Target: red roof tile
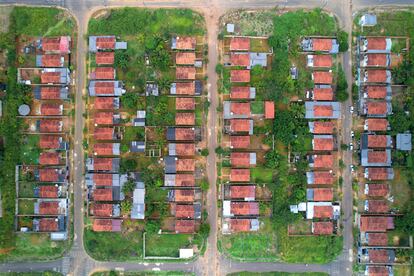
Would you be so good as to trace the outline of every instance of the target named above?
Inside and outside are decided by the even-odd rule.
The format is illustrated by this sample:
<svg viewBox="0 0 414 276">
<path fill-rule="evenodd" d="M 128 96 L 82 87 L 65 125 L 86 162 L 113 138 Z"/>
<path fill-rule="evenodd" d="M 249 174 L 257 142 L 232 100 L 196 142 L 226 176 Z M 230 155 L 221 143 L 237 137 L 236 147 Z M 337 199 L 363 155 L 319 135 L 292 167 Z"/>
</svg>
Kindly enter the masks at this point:
<svg viewBox="0 0 414 276">
<path fill-rule="evenodd" d="M 241 82 L 245 83 L 250 82 L 250 70 L 231 70 L 230 75 L 230 81 L 233 82 Z"/>
<path fill-rule="evenodd" d="M 368 147 L 371 148 L 386 148 L 388 140 L 387 135 L 368 135 Z"/>
<path fill-rule="evenodd" d="M 55 83 L 60 83 L 61 72 L 41 72 L 41 82 L 42 84 Z"/>
<path fill-rule="evenodd" d="M 230 208 L 231 213 L 236 216 L 242 216 L 255 215 L 259 215 L 259 203 L 257 202 L 231 202 Z"/>
<path fill-rule="evenodd" d="M 314 189 L 313 190 L 313 201 L 332 201 L 333 199 L 333 189 L 331 188 L 316 188 Z"/>
<path fill-rule="evenodd" d="M 62 121 L 58 120 L 40 120 L 40 132 L 50 133 L 51 132 L 59 132 L 61 131 Z"/>
<path fill-rule="evenodd" d="M 332 88 L 314 88 L 313 91 L 313 100 L 318 101 L 332 101 L 334 98 L 334 94 Z"/>
<path fill-rule="evenodd" d="M 328 105 L 315 105 L 313 108 L 315 118 L 316 117 L 328 117 L 333 115 L 333 110 L 332 106 Z"/>
<path fill-rule="evenodd" d="M 40 107 L 40 111 L 41 115 L 50 116 L 58 116 L 63 114 L 63 107 L 61 104 L 53 103 L 42 103 Z"/>
<path fill-rule="evenodd" d="M 176 160 L 176 170 L 179 171 L 186 171 L 191 172 L 195 171 L 195 167 L 196 160 L 194 159 L 180 159 Z"/>
<path fill-rule="evenodd" d="M 389 207 L 387 201 L 383 200 L 368 200 L 368 212 L 377 213 L 385 213 L 389 212 Z"/>
<path fill-rule="evenodd" d="M 176 64 L 179 65 L 194 65 L 196 56 L 194 52 L 179 52 L 177 53 L 176 54 Z"/>
<path fill-rule="evenodd" d="M 195 93 L 195 83 L 194 81 L 192 82 L 177 82 L 176 85 L 176 94 L 179 95 L 194 95 Z"/>
<path fill-rule="evenodd" d="M 314 206 L 314 218 L 327 218 L 332 219 L 333 217 L 333 207 L 331 206 Z"/>
<path fill-rule="evenodd" d="M 333 173 L 322 171 L 315 171 L 314 173 L 313 171 L 314 179 L 314 183 L 312 184 L 319 185 L 331 185 L 333 184 L 335 179 L 334 178 L 332 174 Z"/>
<path fill-rule="evenodd" d="M 321 122 L 323 121 L 316 121 L 315 120 L 314 125 L 313 133 L 318 134 L 332 134 L 334 129 L 334 123 L 331 121 Z"/>
<path fill-rule="evenodd" d="M 40 155 L 39 160 L 39 164 L 42 165 L 56 165 L 60 164 L 60 158 L 59 153 L 55 152 L 41 152 Z"/>
<path fill-rule="evenodd" d="M 69 51 L 69 41 L 67 37 L 62 36 L 60 37 L 46 37 L 42 38 L 41 45 L 42 43 L 42 50 L 46 52 L 55 52 L 68 53 Z"/>
<path fill-rule="evenodd" d="M 330 55 L 313 55 L 313 66 L 316 67 L 332 67 L 333 62 L 332 61 L 332 56 Z"/>
<path fill-rule="evenodd" d="M 176 220 L 175 225 L 175 229 L 176 233 L 194 233 L 195 231 L 195 224 L 194 220 Z"/>
<path fill-rule="evenodd" d="M 43 186 L 39 186 L 39 197 L 42 198 L 57 198 L 58 196 L 58 188 L 57 186 L 47 185 L 41 185 Z"/>
<path fill-rule="evenodd" d="M 250 108 L 250 103 L 249 103 L 231 102 L 230 105 L 230 112 L 234 115 L 242 115 L 249 116 L 251 115 Z"/>
<path fill-rule="evenodd" d="M 247 149 L 250 145 L 250 136 L 230 136 L 230 138 L 231 148 L 238 149 Z"/>
<path fill-rule="evenodd" d="M 313 222 L 313 234 L 316 235 L 329 235 L 333 234 L 333 224 L 330 220 L 329 222 Z"/>
<path fill-rule="evenodd" d="M 111 201 L 113 200 L 113 196 L 112 189 L 94 189 L 93 192 L 93 197 L 94 201 Z"/>
<path fill-rule="evenodd" d="M 323 71 L 315 71 L 311 74 L 313 75 L 313 79 L 314 83 L 328 84 L 332 84 L 333 79 L 332 74 L 331 72 Z"/>
<path fill-rule="evenodd" d="M 96 64 L 99 65 L 110 65 L 114 64 L 114 52 L 97 52 L 95 58 Z"/>
<path fill-rule="evenodd" d="M 181 67 L 176 67 L 176 79 L 194 80 L 196 75 L 196 71 L 195 67 L 179 66 Z"/>
<path fill-rule="evenodd" d="M 115 69 L 111 67 L 97 67 L 92 74 L 92 75 L 94 79 L 107 80 L 111 80 L 115 79 Z"/>
<path fill-rule="evenodd" d="M 176 128 L 175 131 L 175 139 L 178 141 L 183 141 L 188 140 L 186 141 L 191 141 L 195 139 L 195 133 L 194 129 L 190 128 Z"/>
<path fill-rule="evenodd" d="M 251 219 L 231 219 L 230 222 L 230 228 L 232 232 L 246 232 L 250 231 L 251 227 Z"/>
<path fill-rule="evenodd" d="M 388 126 L 388 120 L 386 119 L 374 119 L 370 118 L 365 120 L 368 126 L 368 130 L 371 131 L 386 131 Z"/>
<path fill-rule="evenodd" d="M 195 49 L 196 45 L 196 39 L 195 37 L 183 36 L 178 36 L 180 37 L 176 37 L 176 49 L 181 50 L 191 50 Z"/>
<path fill-rule="evenodd" d="M 115 37 L 97 37 L 96 40 L 96 48 L 101 50 L 110 49 L 115 49 L 115 44 L 116 40 Z"/>
<path fill-rule="evenodd" d="M 368 255 L 370 264 L 371 263 L 388 263 L 390 262 L 388 252 L 388 250 L 382 249 L 368 249 Z"/>
<path fill-rule="evenodd" d="M 92 227 L 93 231 L 98 232 L 112 232 L 113 230 L 113 226 L 112 219 L 94 219 L 93 221 L 93 225 Z"/>
<path fill-rule="evenodd" d="M 39 203 L 39 215 L 58 215 L 59 213 L 59 202 L 57 201 L 43 201 Z"/>
<path fill-rule="evenodd" d="M 377 83 L 386 82 L 387 78 L 386 70 L 369 70 L 365 71 L 368 73 L 368 82 L 375 82 Z"/>
<path fill-rule="evenodd" d="M 384 37 L 368 37 L 367 39 L 368 45 L 367 49 L 370 50 L 385 50 L 386 48 L 386 38 Z"/>
<path fill-rule="evenodd" d="M 389 188 L 388 184 L 367 184 L 368 186 L 368 194 L 366 195 L 373 197 L 383 197 L 387 196 L 389 192 Z"/>
<path fill-rule="evenodd" d="M 61 59 L 64 58 L 60 55 L 54 54 L 49 54 L 45 55 L 42 55 L 41 60 L 41 66 L 44 67 L 61 67 L 62 65 L 62 63 Z"/>
<path fill-rule="evenodd" d="M 177 204 L 175 207 L 175 216 L 176 218 L 189 219 L 194 219 L 195 215 L 194 205 L 189 205 Z"/>
<path fill-rule="evenodd" d="M 274 119 L 275 115 L 275 109 L 274 102 L 272 101 L 265 101 L 265 118 L 268 119 Z"/>
<path fill-rule="evenodd" d="M 107 109 L 114 109 L 115 105 L 115 98 L 113 97 L 96 97 L 94 100 L 94 104 L 93 108 L 98 110 Z"/>
<path fill-rule="evenodd" d="M 231 87 L 231 91 L 230 98 L 233 99 L 250 99 L 250 87 L 246 86 L 233 86 Z"/>
<path fill-rule="evenodd" d="M 175 151 L 177 156 L 191 156 L 195 154 L 195 144 L 193 143 L 179 143 L 175 144 Z"/>
<path fill-rule="evenodd" d="M 256 191 L 256 187 L 253 185 L 233 185 L 231 186 L 230 187 L 230 198 L 235 199 L 254 198 L 255 198 Z"/>
<path fill-rule="evenodd" d="M 385 86 L 367 86 L 366 89 L 368 97 L 368 98 L 373 99 L 385 99 L 385 98 L 387 94 L 387 87 Z"/>
<path fill-rule="evenodd" d="M 385 233 L 368 233 L 368 245 L 371 246 L 384 246 L 388 245 L 388 235 Z"/>
<path fill-rule="evenodd" d="M 386 163 L 387 161 L 387 155 L 386 151 L 368 151 L 368 162 L 371 163 Z"/>
<path fill-rule="evenodd" d="M 363 232 L 386 232 L 388 228 L 388 217 L 368 216 L 362 216 L 360 219 L 360 231 Z"/>
<path fill-rule="evenodd" d="M 368 168 L 368 178 L 375 181 L 376 180 L 388 180 L 388 168 Z"/>
<path fill-rule="evenodd" d="M 103 127 L 101 128 L 95 128 L 94 131 L 94 139 L 99 140 L 112 140 L 113 138 L 114 132 L 114 128 L 109 127 L 105 128 Z"/>
<path fill-rule="evenodd" d="M 312 38 L 313 50 L 314 51 L 331 51 L 332 49 L 332 39 L 330 38 Z"/>
<path fill-rule="evenodd" d="M 39 146 L 42 149 L 58 149 L 60 145 L 60 139 L 61 137 L 57 135 L 40 135 Z"/>
<path fill-rule="evenodd" d="M 236 132 L 249 132 L 250 130 L 251 120 L 245 119 L 231 119 L 230 121 L 230 125 L 231 131 Z"/>
<path fill-rule="evenodd" d="M 93 145 L 93 149 L 94 155 L 113 155 L 114 153 L 114 144 L 112 143 L 96 143 Z"/>
<path fill-rule="evenodd" d="M 39 231 L 42 232 L 54 232 L 58 231 L 58 220 L 57 222 L 55 218 L 41 218 L 39 221 Z"/>
<path fill-rule="evenodd" d="M 389 276 L 389 271 L 387 267 L 385 266 L 369 266 L 368 269 L 368 276 Z"/>
<path fill-rule="evenodd" d="M 230 41 L 230 51 L 249 51 L 250 49 L 250 38 L 242 37 L 232 37 Z"/>
<path fill-rule="evenodd" d="M 109 82 L 97 81 L 94 84 L 95 93 L 96 95 L 100 95 L 113 94 L 115 90 L 114 84 L 113 82 Z"/>
<path fill-rule="evenodd" d="M 231 166 L 234 167 L 248 167 L 251 165 L 250 162 L 250 153 L 246 152 L 232 152 L 230 156 Z"/>
<path fill-rule="evenodd" d="M 93 182 L 94 182 L 96 186 L 104 186 L 108 187 L 113 185 L 113 175 L 111 174 L 98 173 L 94 173 L 93 176 Z"/>
<path fill-rule="evenodd" d="M 313 155 L 313 168 L 324 168 L 328 169 L 333 167 L 334 163 L 334 156 L 329 154 L 330 155 L 326 155 L 316 154 L 317 155 Z"/>
<path fill-rule="evenodd" d="M 249 182 L 250 180 L 250 169 L 231 169 L 230 176 L 230 181 L 233 182 Z"/>
<path fill-rule="evenodd" d="M 176 98 L 176 110 L 194 110 L 195 108 L 195 99 L 193 98 Z"/>
<path fill-rule="evenodd" d="M 41 86 L 40 89 L 40 98 L 43 100 L 48 100 L 46 99 L 55 100 L 61 99 L 60 93 L 61 89 L 60 87 L 56 86 Z"/>
<path fill-rule="evenodd" d="M 108 171 L 112 170 L 113 166 L 113 158 L 93 158 L 93 164 L 94 170 L 103 171 L 107 170 Z"/>
<path fill-rule="evenodd" d="M 366 104 L 367 110 L 367 114 L 370 115 L 386 115 L 387 113 L 387 102 L 383 101 L 384 102 L 367 102 Z"/>
<path fill-rule="evenodd" d="M 176 174 L 175 177 L 175 185 L 178 186 L 188 187 L 195 186 L 195 178 L 193 174 Z"/>
<path fill-rule="evenodd" d="M 194 190 L 175 190 L 175 201 L 178 202 L 194 202 L 195 194 Z"/>
<path fill-rule="evenodd" d="M 45 168 L 43 169 L 39 169 L 39 181 L 42 182 L 55 182 L 59 180 L 59 174 L 57 170 L 58 169 Z"/>
<path fill-rule="evenodd" d="M 114 114 L 113 112 L 96 112 L 94 116 L 94 124 L 103 125 L 111 125 L 113 124 L 113 120 Z"/>
<path fill-rule="evenodd" d="M 246 66 L 246 67 L 250 65 L 250 58 L 248 53 L 231 53 L 230 60 L 232 66 Z"/>
<path fill-rule="evenodd" d="M 183 112 L 177 112 L 175 115 L 175 124 L 178 125 L 185 125 L 190 126 L 195 124 L 195 113 Z"/>
<path fill-rule="evenodd" d="M 387 66 L 387 58 L 386 54 L 367 54 L 368 59 L 367 66 L 379 66 L 383 67 Z"/>
<path fill-rule="evenodd" d="M 112 215 L 113 208 L 112 204 L 105 204 L 97 203 L 93 203 L 91 209 L 93 216 L 98 217 L 111 217 Z"/>
<path fill-rule="evenodd" d="M 334 148 L 334 143 L 333 138 L 315 138 L 314 136 L 313 141 L 313 150 L 316 151 L 332 151 Z"/>
</svg>

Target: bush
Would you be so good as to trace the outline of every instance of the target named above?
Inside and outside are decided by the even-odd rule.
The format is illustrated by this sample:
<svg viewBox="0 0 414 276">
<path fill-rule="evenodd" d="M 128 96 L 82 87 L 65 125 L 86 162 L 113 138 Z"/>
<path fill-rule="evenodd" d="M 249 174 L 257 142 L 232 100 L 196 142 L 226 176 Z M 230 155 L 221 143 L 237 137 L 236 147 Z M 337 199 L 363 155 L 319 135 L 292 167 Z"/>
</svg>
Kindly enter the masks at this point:
<svg viewBox="0 0 414 276">
<path fill-rule="evenodd" d="M 338 32 L 337 37 L 339 45 L 339 51 L 341 52 L 345 52 L 347 51 L 349 47 L 348 40 L 348 33 L 342 30 Z"/>
<path fill-rule="evenodd" d="M 121 103 L 125 108 L 130 109 L 136 109 L 137 107 L 138 99 L 138 95 L 135 93 L 126 93 L 125 95 L 121 96 Z"/>
<path fill-rule="evenodd" d="M 209 150 L 207 148 L 203 148 L 205 149 L 202 149 L 200 154 L 205 157 L 207 157 L 209 154 Z"/>
<path fill-rule="evenodd" d="M 348 85 L 345 74 L 341 66 L 342 65 L 339 66 L 337 83 L 336 92 L 336 97 L 338 101 L 342 102 L 346 101 L 349 97 L 348 90 L 347 92 L 348 86 Z"/>
<path fill-rule="evenodd" d="M 203 179 L 200 184 L 200 186 L 201 190 L 205 192 L 208 191 L 209 187 L 209 183 L 207 179 Z"/>
<path fill-rule="evenodd" d="M 136 170 L 137 164 L 136 160 L 132 159 L 121 159 L 120 169 L 122 173 L 128 172 L 132 172 Z"/>
<path fill-rule="evenodd" d="M 114 66 L 117 68 L 123 69 L 127 69 L 130 59 L 128 52 L 125 50 L 116 50 L 115 53 Z"/>
</svg>

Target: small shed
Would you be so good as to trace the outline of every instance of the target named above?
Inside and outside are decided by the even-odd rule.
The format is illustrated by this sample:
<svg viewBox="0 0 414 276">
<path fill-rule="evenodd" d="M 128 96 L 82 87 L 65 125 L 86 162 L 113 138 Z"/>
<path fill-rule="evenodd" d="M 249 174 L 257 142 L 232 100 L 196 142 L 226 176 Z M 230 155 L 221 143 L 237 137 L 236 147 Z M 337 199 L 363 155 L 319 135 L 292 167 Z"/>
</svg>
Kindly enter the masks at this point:
<svg viewBox="0 0 414 276">
<path fill-rule="evenodd" d="M 231 23 L 228 23 L 226 27 L 227 32 L 230 33 L 234 33 L 235 29 L 235 25 Z"/>
<path fill-rule="evenodd" d="M 411 151 L 412 149 L 412 134 L 410 133 L 398 133 L 396 137 L 396 146 L 397 150 L 406 151 Z"/>
<path fill-rule="evenodd" d="M 159 88 L 157 84 L 155 83 L 146 83 L 146 96 L 159 96 Z"/>
<path fill-rule="evenodd" d="M 359 21 L 359 25 L 362 27 L 369 26 L 375 26 L 377 23 L 377 19 L 376 15 L 372 14 L 365 14 L 363 15 L 362 15 Z"/>
<path fill-rule="evenodd" d="M 274 102 L 272 101 L 265 101 L 265 119 L 274 119 L 275 115 L 275 111 Z"/>
</svg>

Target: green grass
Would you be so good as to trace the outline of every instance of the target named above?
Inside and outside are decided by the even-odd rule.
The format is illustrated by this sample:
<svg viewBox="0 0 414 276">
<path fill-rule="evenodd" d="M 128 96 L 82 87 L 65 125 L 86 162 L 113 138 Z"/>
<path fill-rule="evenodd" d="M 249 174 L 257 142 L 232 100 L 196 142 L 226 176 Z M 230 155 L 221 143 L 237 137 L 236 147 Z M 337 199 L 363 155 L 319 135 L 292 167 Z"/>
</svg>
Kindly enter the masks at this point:
<svg viewBox="0 0 414 276">
<path fill-rule="evenodd" d="M 252 114 L 264 114 L 264 102 L 260 101 L 255 101 L 251 103 L 251 110 Z"/>
<path fill-rule="evenodd" d="M 33 215 L 34 213 L 34 201 L 32 200 L 19 200 L 18 205 L 18 210 L 19 214 L 28 215 Z"/>
<path fill-rule="evenodd" d="M 153 234 L 148 234 L 146 237 L 146 249 L 145 256 L 170 257 L 179 257 L 179 249 L 184 248 L 189 248 L 192 243 L 192 235 L 184 234 L 165 234 L 161 235 Z"/>
<path fill-rule="evenodd" d="M 253 272 L 239 272 L 227 274 L 227 276 L 323 276 L 328 275 L 330 274 L 318 272 L 310 272 L 294 273 L 282 272 L 278 272 L 274 271 L 276 272 L 265 272 L 261 273 Z"/>
<path fill-rule="evenodd" d="M 84 236 L 84 242 L 85 248 L 90 256 L 97 260 L 104 261 L 117 261 L 138 260 L 142 260 L 143 254 L 142 250 L 143 248 L 142 233 L 135 231 L 124 234 L 125 233 L 95 232 L 89 229 L 85 229 Z"/>
<path fill-rule="evenodd" d="M 256 167 L 251 169 L 251 179 L 253 183 L 268 183 L 272 182 L 273 176 L 273 171 L 274 170 L 261 167 Z"/>
<path fill-rule="evenodd" d="M 53 271 L 44 271 L 42 272 L 16 272 L 0 273 L 0 276 L 62 276 L 63 274 Z"/>
<path fill-rule="evenodd" d="M 96 272 L 91 275 L 94 276 L 154 276 L 192 276 L 197 274 L 178 271 L 134 271 L 122 272 L 122 273 L 114 271 L 105 271 L 103 272 Z"/>
<path fill-rule="evenodd" d="M 29 182 L 29 183 L 27 182 L 19 181 L 19 197 L 26 197 L 30 198 L 34 196 L 34 189 L 37 185 L 33 183 Z"/>
<path fill-rule="evenodd" d="M 36 135 L 28 135 L 24 137 L 23 136 L 21 147 L 22 145 L 21 152 L 21 157 L 20 157 L 23 163 L 23 164 L 34 165 L 39 163 L 39 158 L 41 150 L 40 151 L 39 145 L 38 147 L 39 143 L 40 136 Z"/>
</svg>

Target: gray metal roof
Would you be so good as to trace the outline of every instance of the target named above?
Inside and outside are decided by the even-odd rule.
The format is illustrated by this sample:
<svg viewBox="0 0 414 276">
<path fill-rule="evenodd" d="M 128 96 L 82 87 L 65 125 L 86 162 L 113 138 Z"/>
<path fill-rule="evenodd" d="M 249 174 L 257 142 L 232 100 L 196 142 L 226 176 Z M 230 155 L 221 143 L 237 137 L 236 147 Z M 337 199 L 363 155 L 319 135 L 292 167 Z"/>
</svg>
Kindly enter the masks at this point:
<svg viewBox="0 0 414 276">
<path fill-rule="evenodd" d="M 166 156 L 165 159 L 165 173 L 168 174 L 175 174 L 176 172 L 176 162 L 177 158 L 172 156 Z"/>
<path fill-rule="evenodd" d="M 250 54 L 249 52 L 250 66 L 251 67 L 258 65 L 264 67 L 268 66 L 267 65 L 267 53 L 263 53 L 251 52 Z"/>
<path fill-rule="evenodd" d="M 412 149 L 412 137 L 411 133 L 398 133 L 396 137 L 396 147 L 398 150 L 407 151 L 411 151 Z"/>
</svg>

